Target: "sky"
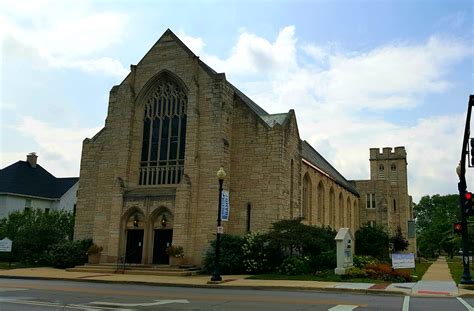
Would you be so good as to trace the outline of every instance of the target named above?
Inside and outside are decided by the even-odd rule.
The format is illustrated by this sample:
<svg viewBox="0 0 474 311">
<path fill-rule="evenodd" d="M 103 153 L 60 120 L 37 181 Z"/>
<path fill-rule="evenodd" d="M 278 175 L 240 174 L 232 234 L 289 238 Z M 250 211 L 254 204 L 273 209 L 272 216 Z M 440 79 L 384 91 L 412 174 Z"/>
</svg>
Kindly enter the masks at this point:
<svg viewBox="0 0 474 311">
<path fill-rule="evenodd" d="M 103 127 L 107 111 L 109 90 L 126 78 L 131 64 L 137 64 L 168 27 L 202 60 L 218 72 L 225 72 L 228 80 L 271 114 L 295 110 L 301 138 L 308 141 L 348 180 L 369 179 L 369 148 L 405 146 L 407 151 L 409 191 L 416 203 L 424 195 L 456 193 L 458 180 L 455 169 L 459 161 L 469 96 L 474 93 L 474 40 L 473 1 L 423 1 L 419 0 L 321 1 L 246 0 L 242 1 L 36 1 L 1 0 L 0 8 L 0 169 L 25 158 L 28 152 L 37 152 L 39 164 L 58 177 L 79 176 L 82 140 L 91 137 Z M 468 169 L 468 189 L 474 190 L 474 169 Z"/>
</svg>

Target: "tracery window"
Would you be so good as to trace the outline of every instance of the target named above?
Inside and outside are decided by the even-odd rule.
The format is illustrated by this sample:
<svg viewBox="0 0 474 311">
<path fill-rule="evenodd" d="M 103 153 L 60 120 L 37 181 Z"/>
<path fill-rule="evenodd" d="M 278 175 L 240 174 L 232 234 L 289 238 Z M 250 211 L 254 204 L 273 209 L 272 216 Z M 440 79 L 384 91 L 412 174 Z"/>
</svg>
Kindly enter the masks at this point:
<svg viewBox="0 0 474 311">
<path fill-rule="evenodd" d="M 393 163 L 392 162 L 391 169 L 391 182 L 392 184 L 396 184 L 397 182 L 397 174 L 396 165 Z"/>
<path fill-rule="evenodd" d="M 185 145 L 187 116 L 186 112 L 187 108 L 187 96 L 179 86 L 171 81 L 164 80 L 159 82 L 155 90 L 146 100 L 144 112 L 144 120 L 142 150 L 141 155 L 139 185 L 147 185 L 178 184 L 184 172 Z"/>
</svg>

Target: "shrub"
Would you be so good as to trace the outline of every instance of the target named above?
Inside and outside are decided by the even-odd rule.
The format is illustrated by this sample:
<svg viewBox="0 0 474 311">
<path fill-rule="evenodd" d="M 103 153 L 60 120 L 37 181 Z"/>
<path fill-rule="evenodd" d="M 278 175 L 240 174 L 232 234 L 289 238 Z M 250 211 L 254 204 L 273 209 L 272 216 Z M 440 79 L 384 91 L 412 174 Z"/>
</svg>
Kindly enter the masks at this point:
<svg viewBox="0 0 474 311">
<path fill-rule="evenodd" d="M 51 247 L 47 254 L 47 263 L 52 266 L 58 268 L 66 268 L 73 267 L 78 265 L 82 265 L 87 262 L 87 250 L 90 249 L 92 242 L 89 238 L 85 240 L 81 240 L 75 241 L 67 240 L 51 246 Z"/>
<path fill-rule="evenodd" d="M 242 249 L 243 241 L 242 237 L 225 234 L 222 234 L 220 244 L 220 274 L 239 274 L 245 272 L 245 268 L 243 264 L 243 256 Z M 212 273 L 214 270 L 215 248 L 216 240 L 214 240 L 210 243 L 210 247 L 207 252 L 205 258 L 204 262 L 203 271 L 207 273 Z"/>
<path fill-rule="evenodd" d="M 353 263 L 355 267 L 359 268 L 363 268 L 367 265 L 371 265 L 379 263 L 378 262 L 376 258 L 370 256 L 354 255 L 353 258 Z"/>
<path fill-rule="evenodd" d="M 342 277 L 347 278 L 366 278 L 368 277 L 368 273 L 366 270 L 356 267 L 352 267 L 348 269 L 346 269 L 346 274 Z"/>
<path fill-rule="evenodd" d="M 336 251 L 334 250 L 329 250 L 331 251 L 326 251 L 320 254 L 315 256 L 311 256 L 310 259 L 311 268 L 314 270 L 315 269 L 319 271 L 323 270 L 334 269 L 337 265 L 337 258 Z"/>
<path fill-rule="evenodd" d="M 48 251 L 51 246 L 66 240 L 72 240 L 74 221 L 72 213 L 61 211 L 52 211 L 47 213 L 39 209 L 35 209 L 28 211 L 16 212 L 9 214 L 8 218 L 0 222 L 0 238 L 7 237 L 11 239 L 13 243 L 12 248 L 12 261 L 21 261 L 26 263 L 43 264 L 48 262 Z"/>
<path fill-rule="evenodd" d="M 278 269 L 278 273 L 286 275 L 299 275 L 306 274 L 310 272 L 309 258 L 307 257 L 296 257 L 292 256 L 285 259 Z"/>
<path fill-rule="evenodd" d="M 393 270 L 391 266 L 387 264 L 375 264 L 373 265 L 367 265 L 364 269 L 367 273 L 370 278 L 383 280 L 393 282 L 411 282 L 411 277 L 409 273 L 404 271 Z"/>
<path fill-rule="evenodd" d="M 390 238 L 390 242 L 392 245 L 392 251 L 395 252 L 401 252 L 408 249 L 409 243 L 407 239 L 403 236 L 400 225 L 397 228 L 396 234 Z"/>
<path fill-rule="evenodd" d="M 183 258 L 184 256 L 184 252 L 183 247 L 179 246 L 172 246 L 174 245 L 167 247 L 165 251 L 169 256 L 177 258 Z"/>
<path fill-rule="evenodd" d="M 92 243 L 87 250 L 86 255 L 98 254 L 102 252 L 103 251 L 103 247 L 96 245 L 98 244 Z"/>
<path fill-rule="evenodd" d="M 383 228 L 378 226 L 372 227 L 367 225 L 356 231 L 355 236 L 355 255 L 365 255 L 374 257 L 380 260 L 385 260 L 389 257 L 388 254 L 389 239 L 388 235 Z"/>
<path fill-rule="evenodd" d="M 266 272 L 271 271 L 274 266 L 275 261 L 278 259 L 278 250 L 271 248 L 266 235 L 251 232 L 244 236 L 243 239 L 242 251 L 243 253 L 243 263 L 246 272 L 251 273 L 262 273 Z"/>
</svg>

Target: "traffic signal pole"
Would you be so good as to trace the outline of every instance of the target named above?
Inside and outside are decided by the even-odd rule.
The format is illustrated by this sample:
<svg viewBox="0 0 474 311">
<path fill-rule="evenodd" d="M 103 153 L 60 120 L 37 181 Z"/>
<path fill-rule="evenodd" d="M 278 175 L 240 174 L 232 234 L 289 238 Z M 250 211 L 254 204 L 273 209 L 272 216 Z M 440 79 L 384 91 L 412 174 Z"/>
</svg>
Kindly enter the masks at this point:
<svg viewBox="0 0 474 311">
<path fill-rule="evenodd" d="M 464 208 L 466 199 L 465 195 L 467 188 L 466 180 L 465 176 L 466 164 L 466 158 L 468 155 L 468 142 L 470 135 L 470 124 L 472 107 L 474 104 L 474 95 L 470 95 L 466 120 L 464 135 L 462 145 L 460 166 L 459 175 L 459 181 L 458 185 L 460 205 L 460 209 L 462 229 L 463 260 L 463 273 L 462 277 L 460 281 L 461 284 L 473 284 L 469 266 L 470 266 L 469 251 L 468 234 L 467 221 L 468 215 L 466 215 Z"/>
</svg>

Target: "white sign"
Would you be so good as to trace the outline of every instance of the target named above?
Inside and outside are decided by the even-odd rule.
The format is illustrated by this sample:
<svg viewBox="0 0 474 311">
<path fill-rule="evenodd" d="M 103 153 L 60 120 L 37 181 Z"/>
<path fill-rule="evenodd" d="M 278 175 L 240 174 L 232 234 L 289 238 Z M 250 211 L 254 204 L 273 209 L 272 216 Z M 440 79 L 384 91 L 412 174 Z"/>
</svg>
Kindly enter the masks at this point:
<svg viewBox="0 0 474 311">
<path fill-rule="evenodd" d="M 221 220 L 224 221 L 228 221 L 229 219 L 229 212 L 230 208 L 229 203 L 229 191 L 222 190 L 221 203 Z"/>
<path fill-rule="evenodd" d="M 393 253 L 392 256 L 392 265 L 393 269 L 410 268 L 415 268 L 415 260 L 414 253 L 405 253 L 407 254 L 399 253 Z"/>
<path fill-rule="evenodd" d="M 223 226 L 218 226 L 217 229 L 217 233 L 219 234 L 223 234 L 224 233 L 224 229 Z"/>
<path fill-rule="evenodd" d="M 10 240 L 11 239 L 5 238 L 1 240 L 0 241 L 0 252 L 11 252 L 12 246 L 12 241 Z"/>
</svg>

